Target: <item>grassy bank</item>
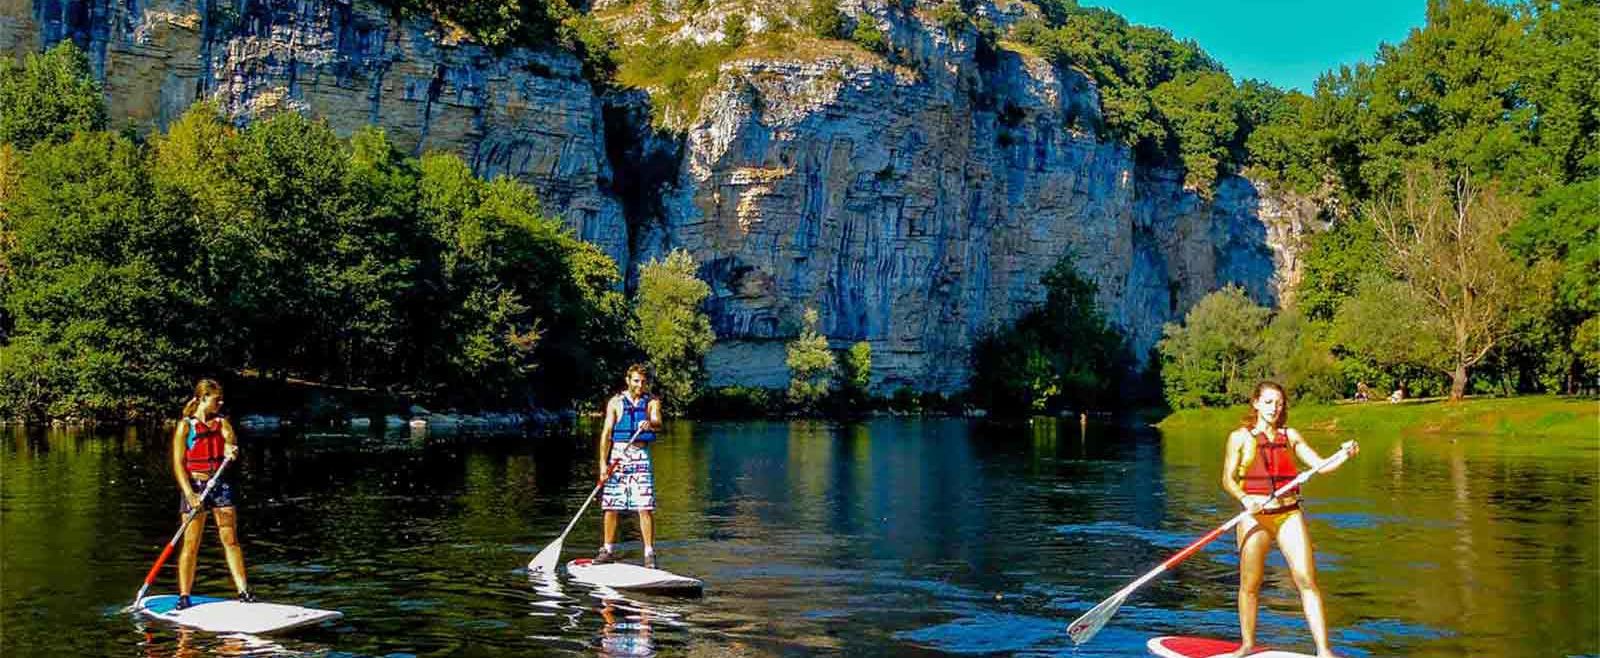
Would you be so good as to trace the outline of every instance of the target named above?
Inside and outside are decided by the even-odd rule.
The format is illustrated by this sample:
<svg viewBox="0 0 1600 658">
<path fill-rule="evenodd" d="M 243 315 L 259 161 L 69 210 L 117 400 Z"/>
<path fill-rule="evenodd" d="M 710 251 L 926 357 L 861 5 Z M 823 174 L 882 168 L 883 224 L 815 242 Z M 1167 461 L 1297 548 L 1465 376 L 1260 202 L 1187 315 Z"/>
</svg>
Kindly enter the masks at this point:
<svg viewBox="0 0 1600 658">
<path fill-rule="evenodd" d="M 1593 398 L 1546 396 L 1523 396 L 1507 398 L 1475 398 L 1452 404 L 1441 400 L 1420 400 L 1394 404 L 1383 402 L 1292 405 L 1290 412 L 1290 425 L 1303 430 L 1358 433 L 1383 432 L 1490 435 L 1507 437 L 1528 436 L 1584 438 L 1600 438 L 1600 400 Z M 1225 432 L 1237 425 L 1248 410 L 1242 405 L 1233 407 L 1183 410 L 1168 416 L 1157 424 L 1162 430 L 1177 431 Z"/>
</svg>

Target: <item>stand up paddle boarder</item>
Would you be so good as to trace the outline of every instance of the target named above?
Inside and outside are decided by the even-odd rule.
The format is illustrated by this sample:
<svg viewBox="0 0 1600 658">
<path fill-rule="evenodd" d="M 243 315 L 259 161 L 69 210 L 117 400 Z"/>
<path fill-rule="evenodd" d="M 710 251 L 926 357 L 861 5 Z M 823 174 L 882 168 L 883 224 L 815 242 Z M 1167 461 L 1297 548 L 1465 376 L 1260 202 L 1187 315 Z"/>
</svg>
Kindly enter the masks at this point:
<svg viewBox="0 0 1600 658">
<path fill-rule="evenodd" d="M 178 564 L 180 594 L 176 609 L 189 608 L 199 547 L 208 514 L 214 513 L 226 560 L 241 602 L 252 602 L 256 598 L 248 587 L 245 564 L 237 536 L 234 493 L 227 480 L 219 480 L 211 489 L 207 500 L 202 501 L 200 494 L 213 477 L 220 477 L 218 472 L 224 461 L 235 457 L 237 453 L 236 435 L 229 421 L 219 413 L 224 398 L 222 386 L 212 379 L 200 379 L 172 436 L 172 467 L 180 492 L 179 518 L 187 517 L 191 509 L 202 509 L 186 527 Z"/>
<path fill-rule="evenodd" d="M 648 376 L 643 364 L 632 364 L 625 373 L 625 389 L 607 403 L 605 419 L 598 443 L 599 472 L 605 474 L 611 461 L 619 461 L 610 478 L 604 481 L 601 503 L 604 514 L 604 543 L 592 562 L 603 564 L 617 561 L 616 541 L 619 512 L 633 511 L 638 513 L 640 530 L 644 546 L 644 567 L 656 568 L 653 515 L 655 504 L 650 448 L 661 425 L 660 401 L 649 394 L 646 388 Z"/>
<path fill-rule="evenodd" d="M 1263 380 L 1255 388 L 1250 402 L 1254 412 L 1228 438 L 1221 486 L 1252 514 L 1237 525 L 1240 559 L 1240 582 L 1237 601 L 1242 641 L 1232 656 L 1245 656 L 1253 651 L 1260 590 L 1267 552 L 1275 540 L 1291 571 L 1320 658 L 1335 657 L 1329 646 L 1322 597 L 1317 584 L 1312 543 L 1296 489 L 1274 500 L 1272 493 L 1298 476 L 1295 458 L 1313 468 L 1325 462 L 1294 429 L 1288 427 L 1288 401 L 1281 385 Z M 1337 469 L 1345 460 L 1336 460 L 1322 467 L 1321 473 Z M 1354 441 L 1346 442 L 1351 457 L 1359 451 L 1359 446 Z"/>
</svg>

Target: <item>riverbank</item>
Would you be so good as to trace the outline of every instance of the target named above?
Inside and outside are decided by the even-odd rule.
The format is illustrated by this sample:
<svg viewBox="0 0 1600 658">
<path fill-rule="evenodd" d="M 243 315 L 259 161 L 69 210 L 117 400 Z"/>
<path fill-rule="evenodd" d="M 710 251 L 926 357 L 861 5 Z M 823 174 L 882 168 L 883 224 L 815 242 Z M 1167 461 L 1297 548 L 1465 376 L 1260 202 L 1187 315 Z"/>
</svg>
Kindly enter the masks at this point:
<svg viewBox="0 0 1600 658">
<path fill-rule="evenodd" d="M 1411 434 L 1468 434 L 1509 437 L 1535 436 L 1539 437 L 1600 438 L 1600 399 L 1591 397 L 1539 396 L 1471 398 L 1455 403 L 1439 399 L 1416 400 L 1393 404 L 1381 402 L 1291 405 L 1290 425 L 1302 430 L 1347 433 L 1395 432 Z M 1236 426 L 1249 410 L 1245 405 L 1223 408 L 1190 409 L 1173 413 L 1155 424 L 1164 431 L 1195 431 L 1223 433 Z"/>
</svg>

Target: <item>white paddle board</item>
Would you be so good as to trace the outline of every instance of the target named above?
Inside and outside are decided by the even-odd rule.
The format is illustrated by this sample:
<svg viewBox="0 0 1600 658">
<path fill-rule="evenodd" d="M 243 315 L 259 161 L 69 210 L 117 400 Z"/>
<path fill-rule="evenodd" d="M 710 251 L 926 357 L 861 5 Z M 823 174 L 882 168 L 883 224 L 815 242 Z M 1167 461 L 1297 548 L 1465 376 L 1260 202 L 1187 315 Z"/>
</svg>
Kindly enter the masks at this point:
<svg viewBox="0 0 1600 658">
<path fill-rule="evenodd" d="M 243 603 L 236 600 L 197 596 L 191 596 L 191 606 L 180 611 L 176 608 L 178 596 L 174 595 L 149 596 L 140 602 L 139 612 L 154 618 L 205 631 L 253 634 L 277 632 L 341 618 L 343 614 L 339 612 L 283 604 L 260 602 Z"/>
<path fill-rule="evenodd" d="M 653 592 L 687 594 L 699 593 L 704 586 L 701 580 L 672 573 L 664 570 L 648 568 L 638 565 L 622 563 L 595 564 L 590 558 L 574 559 L 567 563 L 568 574 L 575 581 L 615 589 Z"/>
<path fill-rule="evenodd" d="M 1147 647 L 1151 654 L 1165 658 L 1212 658 L 1218 656 L 1224 656 L 1238 649 L 1240 644 L 1236 642 L 1205 638 L 1178 636 L 1155 637 L 1147 642 Z M 1262 647 L 1248 655 L 1252 658 L 1316 658 L 1312 655 L 1271 649 Z"/>
</svg>

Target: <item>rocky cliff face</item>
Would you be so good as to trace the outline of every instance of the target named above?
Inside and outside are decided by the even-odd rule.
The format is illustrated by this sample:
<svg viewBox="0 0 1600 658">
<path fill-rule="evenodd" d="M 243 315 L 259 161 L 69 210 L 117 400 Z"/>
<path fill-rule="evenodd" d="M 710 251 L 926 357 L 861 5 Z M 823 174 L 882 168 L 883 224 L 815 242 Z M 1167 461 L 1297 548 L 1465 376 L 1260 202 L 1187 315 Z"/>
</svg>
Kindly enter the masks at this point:
<svg viewBox="0 0 1600 658">
<path fill-rule="evenodd" d="M 1102 309 L 1130 335 L 1136 356 L 1143 357 L 1159 338 L 1162 324 L 1173 320 L 1206 293 L 1228 283 L 1241 284 L 1263 303 L 1279 300 L 1294 275 L 1299 234 L 1313 223 L 1317 210 L 1308 203 L 1279 199 L 1244 178 L 1227 178 L 1206 198 L 1182 187 L 1180 172 L 1137 168 L 1128 151 L 1094 133 L 1100 103 L 1092 79 L 1018 51 L 981 52 L 975 33 L 949 34 L 919 12 L 896 11 L 890 3 L 845 3 L 853 21 L 874 21 L 910 58 L 897 64 L 869 54 L 820 49 L 807 54 L 731 61 L 687 132 L 684 161 L 668 194 L 659 230 L 635 246 L 641 259 L 678 247 L 694 253 L 714 291 L 711 306 L 720 341 L 710 361 L 714 383 L 782 386 L 786 380 L 783 339 L 794 334 L 803 307 L 819 309 L 825 333 L 839 345 L 865 339 L 872 347 L 875 380 L 885 390 L 903 386 L 949 391 L 965 385 L 968 348 L 983 331 L 1012 320 L 1044 296 L 1037 282 L 1064 254 L 1073 253 L 1078 268 L 1099 285 Z M 1022 5 L 1011 3 L 1008 10 L 980 4 L 980 15 L 1005 28 Z"/>
<path fill-rule="evenodd" d="M 1314 226 L 1317 208 L 1235 177 L 1223 181 L 1206 197 L 1182 187 L 1180 172 L 1137 168 L 1126 149 L 1097 136 L 1099 97 L 1089 77 L 1013 50 L 981 52 L 975 34 L 948 33 L 925 14 L 867 0 L 841 2 L 850 21 L 874 21 L 904 55 L 896 64 L 850 45 L 732 60 L 679 137 L 651 131 L 643 94 L 614 95 L 604 108 L 571 55 L 517 50 L 498 55 L 472 44 L 452 44 L 434 25 L 397 20 L 375 5 L 337 0 L 152 0 L 145 2 L 0 0 L 0 46 L 19 53 L 71 38 L 86 46 L 107 87 L 112 115 L 139 125 L 164 126 L 198 98 L 213 98 L 241 121 L 282 109 L 314 113 L 345 133 L 370 122 L 382 125 L 402 148 L 457 151 L 482 175 L 515 175 L 535 185 L 551 210 L 627 267 L 680 247 L 693 253 L 714 290 L 709 306 L 720 341 L 709 360 L 714 384 L 784 385 L 783 344 L 806 306 L 820 310 L 824 332 L 839 345 L 864 340 L 872 344 L 874 380 L 883 388 L 959 390 L 967 377 L 967 349 L 981 332 L 1010 320 L 1044 295 L 1037 281 L 1064 253 L 1074 253 L 1079 270 L 1099 284 L 1102 307 L 1131 336 L 1136 355 L 1143 356 L 1170 322 L 1206 293 L 1228 282 L 1242 284 L 1260 301 L 1280 300 L 1295 277 L 1299 236 Z M 719 39 L 720 13 L 710 12 L 680 30 L 684 39 Z M 977 13 L 1003 27 L 1027 11 L 1020 3 L 980 4 Z M 757 32 L 771 23 L 756 13 L 749 26 Z"/>
</svg>

